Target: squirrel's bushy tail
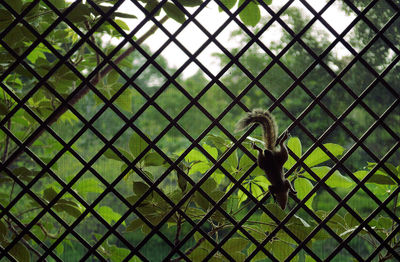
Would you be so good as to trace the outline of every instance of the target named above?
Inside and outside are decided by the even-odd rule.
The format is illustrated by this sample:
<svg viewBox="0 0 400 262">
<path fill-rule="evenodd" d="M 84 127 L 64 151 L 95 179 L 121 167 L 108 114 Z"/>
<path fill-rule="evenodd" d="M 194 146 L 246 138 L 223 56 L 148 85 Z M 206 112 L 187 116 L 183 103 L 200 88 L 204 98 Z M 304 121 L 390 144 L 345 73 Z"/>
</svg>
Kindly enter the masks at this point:
<svg viewBox="0 0 400 262">
<path fill-rule="evenodd" d="M 257 123 L 261 125 L 263 129 L 263 139 L 266 148 L 271 150 L 275 148 L 275 142 L 276 144 L 278 130 L 276 122 L 272 114 L 267 110 L 255 109 L 250 112 L 248 112 L 246 116 L 241 119 L 236 125 L 235 132 L 241 131 L 247 128 L 252 124 Z"/>
</svg>

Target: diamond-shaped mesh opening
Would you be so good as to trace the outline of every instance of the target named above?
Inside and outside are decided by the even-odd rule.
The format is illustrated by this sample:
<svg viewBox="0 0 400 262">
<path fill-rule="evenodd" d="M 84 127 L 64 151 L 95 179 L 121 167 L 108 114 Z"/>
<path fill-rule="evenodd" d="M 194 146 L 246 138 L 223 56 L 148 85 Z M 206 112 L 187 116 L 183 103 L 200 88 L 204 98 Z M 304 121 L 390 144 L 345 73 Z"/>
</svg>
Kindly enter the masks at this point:
<svg viewBox="0 0 400 262">
<path fill-rule="evenodd" d="M 264 1 L 176 0 L 128 1 L 0 0 L 0 208 L 0 257 L 12 261 L 72 260 L 149 261 L 332 261 L 399 261 L 399 118 L 399 6 L 397 1 Z M 256 107 L 271 111 L 279 127 L 276 133 L 272 132 L 274 125 L 262 112 L 246 123 L 248 130 L 238 130 L 237 122 Z M 252 123 L 264 121 L 261 129 Z"/>
</svg>

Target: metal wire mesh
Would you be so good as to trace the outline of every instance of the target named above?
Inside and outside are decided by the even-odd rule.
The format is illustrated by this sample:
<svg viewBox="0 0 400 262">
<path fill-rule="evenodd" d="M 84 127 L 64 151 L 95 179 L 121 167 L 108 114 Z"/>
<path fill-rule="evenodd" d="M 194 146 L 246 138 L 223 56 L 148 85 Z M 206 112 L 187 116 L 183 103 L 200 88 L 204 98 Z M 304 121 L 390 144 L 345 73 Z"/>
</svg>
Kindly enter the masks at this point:
<svg viewBox="0 0 400 262">
<path fill-rule="evenodd" d="M 295 261 L 308 258 L 315 261 L 332 260 L 343 252 L 359 261 L 399 259 L 399 217 L 396 209 L 400 178 L 386 163 L 398 156 L 399 134 L 398 111 L 399 97 L 399 82 L 388 82 L 387 76 L 399 71 L 399 44 L 386 32 L 399 30 L 400 3 L 390 0 L 368 2 L 361 11 L 353 1 L 343 1 L 355 19 L 339 34 L 323 15 L 339 1 L 328 1 L 318 12 L 307 0 L 287 1 L 276 9 L 265 1 L 257 1 L 259 8 L 270 18 L 255 31 L 245 25 L 239 15 L 253 1 L 239 1 L 242 5 L 233 11 L 226 6 L 229 1 L 203 1 L 193 8 L 185 7 L 185 1 L 161 1 L 149 9 L 149 1 L 130 1 L 144 16 L 128 34 L 115 17 L 124 1 L 113 1 L 105 8 L 94 1 L 73 1 L 63 8 L 57 8 L 58 2 L 47 0 L 22 1 L 24 8 L 16 6 L 13 1 L 0 0 L 3 18 L 0 36 L 1 52 L 11 58 L 0 74 L 3 100 L 7 97 L 14 104 L 2 114 L 1 125 L 4 141 L 15 146 L 11 153 L 5 147 L 1 167 L 1 174 L 4 178 L 3 189 L 11 192 L 7 202 L 1 202 L 2 236 L 0 247 L 2 258 L 12 261 L 23 260 L 14 250 L 26 247 L 32 260 L 67 260 L 57 248 L 71 238 L 85 250 L 79 260 L 146 261 L 151 260 L 143 251 L 156 238 L 169 248 L 161 260 L 193 260 L 193 251 L 206 242 L 210 247 L 200 260 L 240 261 L 227 247 L 230 239 L 239 236 L 247 241 L 244 261 L 256 261 L 259 254 L 272 261 Z M 256 168 L 256 158 L 245 145 L 246 137 L 255 130 L 255 125 L 239 138 L 224 123 L 232 112 L 244 112 L 250 110 L 245 99 L 255 90 L 271 102 L 269 109 L 274 112 L 279 110 L 291 121 L 286 130 L 300 132 L 311 144 L 302 155 L 290 152 L 295 162 L 286 172 L 287 176 L 302 169 L 316 182 L 303 198 L 292 196 L 289 211 L 281 218 L 265 204 L 272 201 L 268 191 L 259 198 L 244 183 Z M 208 83 L 195 94 L 181 83 L 182 74 L 191 65 L 196 65 L 207 78 Z M 185 172 L 183 165 L 194 149 L 200 152 L 211 164 L 198 179 Z M 147 187 L 133 203 L 118 187 L 133 171 Z M 198 19 L 202 12 L 215 3 L 227 19 L 211 33 Z M 334 38 L 323 50 L 316 50 L 307 43 L 306 34 L 318 23 Z M 217 74 L 198 57 L 211 45 L 215 45 L 228 60 Z M 277 66 L 290 81 L 278 97 L 263 83 L 263 78 Z M 150 110 L 155 110 L 167 124 L 152 137 L 136 122 Z M 175 45 L 187 57 L 186 61 L 172 72 L 159 60 L 159 56 L 171 45 Z M 255 74 L 241 59 L 255 44 L 271 61 Z M 232 23 L 249 39 L 234 52 L 218 38 Z M 144 143 L 142 150 L 132 158 L 116 146 L 128 131 L 137 134 Z M 375 164 L 363 178 L 357 177 L 347 164 L 359 149 Z M 160 19 L 157 15 L 164 5 L 171 2 L 184 14 L 185 20 L 172 31 L 165 23 L 167 16 Z M 311 14 L 311 19 L 299 28 L 294 28 L 285 21 L 285 16 L 295 1 Z M 159 102 L 160 97 L 168 92 L 171 84 L 188 103 L 172 116 L 168 108 Z M 159 145 L 173 130 L 190 144 L 174 158 Z M 281 27 L 291 39 L 276 52 L 261 39 L 275 25 Z M 111 153 L 124 164 L 117 176 L 109 180 L 95 166 Z M 157 29 L 165 35 L 166 39 L 157 50 L 151 52 L 144 47 L 144 38 L 135 38 L 151 24 L 150 32 Z M 179 39 L 179 35 L 192 25 L 207 37 L 193 53 Z M 339 128 L 352 142 L 340 157 L 329 150 L 324 142 L 333 136 Z M 153 179 L 140 166 L 149 153 L 159 154 L 166 166 L 159 176 Z M 330 159 L 332 166 L 321 178 L 306 160 L 317 148 Z M 203 142 L 216 130 L 232 143 L 217 156 L 205 149 Z M 120 34 L 120 40 L 110 51 L 95 42 L 94 34 L 108 26 Z M 76 190 L 76 185 L 89 174 L 104 188 L 89 201 Z M 258 212 L 265 214 L 275 226 L 260 238 L 246 226 Z M 216 86 L 227 99 L 226 106 L 217 114 L 212 113 L 202 99 Z M 377 196 L 367 182 L 378 172 L 384 172 L 393 183 L 384 198 Z M 173 199 L 163 189 L 163 184 L 174 173 L 189 186 L 179 199 Z M 298 72 L 285 63 L 285 57 L 292 48 L 298 48 L 313 61 Z M 361 108 L 373 121 L 359 136 L 346 121 L 353 112 Z M 153 221 L 142 209 L 147 198 L 156 196 L 164 204 L 167 211 L 162 218 Z M 143 100 L 128 117 L 117 103 L 128 89 L 134 89 Z M 381 155 L 370 148 L 367 141 L 378 129 L 387 133 L 393 143 Z M 79 123 L 79 129 L 67 138 L 53 127 L 65 113 L 73 115 Z M 359 50 L 346 38 L 359 22 L 364 24 L 371 36 L 370 40 Z M 338 85 L 351 103 L 338 115 L 325 101 Z M 307 204 L 317 194 L 325 192 L 336 205 L 322 216 Z M 79 50 L 96 52 L 96 64 L 90 72 L 81 71 L 73 59 Z M 237 177 L 226 165 L 239 149 L 253 163 Z M 134 243 L 129 240 L 124 229 L 133 216 L 148 228 L 141 240 Z M 247 199 L 247 211 L 238 218 L 224 206 L 239 190 Z M 98 210 L 101 202 L 108 198 L 122 206 L 124 211 L 113 223 Z M 139 79 L 152 67 L 165 80 L 151 93 L 139 84 Z M 368 57 L 369 51 L 378 42 L 392 53 L 390 62 L 380 67 Z M 34 80 L 22 95 L 15 93 L 6 81 L 22 68 L 25 73 L 24 81 L 28 84 L 29 76 Z M 35 149 L 40 138 L 45 136 L 50 138 L 61 148 L 46 161 Z M 37 111 L 32 103 L 43 89 L 57 103 L 45 116 Z M 59 175 L 54 165 L 61 162 L 66 153 L 81 165 L 69 178 Z M 73 45 L 61 49 L 53 44 L 50 35 L 66 28 L 77 38 Z M 215 173 L 221 173 L 232 185 L 217 197 L 206 190 Z M 68 195 L 81 210 L 71 222 L 62 217 L 57 207 Z M 382 102 L 385 109 L 378 114 L 366 100 L 366 96 L 378 89 L 391 97 L 391 103 Z M 360 92 L 345 81 L 361 66 L 372 79 Z M 307 124 L 315 108 L 320 109 L 329 123 L 319 135 L 312 132 Z M 355 183 L 345 194 L 329 186 L 327 181 L 339 171 Z M 368 215 L 361 215 L 350 202 L 361 190 L 375 206 Z M 57 17 L 39 31 L 34 19 L 30 19 L 30 11 L 44 8 Z M 206 124 L 195 135 L 183 124 L 191 109 L 200 113 Z M 352 57 L 338 71 L 327 61 L 339 44 Z M 248 82 L 238 92 L 226 84 L 224 78 L 234 66 Z M 76 84 L 68 93 L 60 91 L 53 80 L 61 71 L 73 74 Z M 75 145 L 89 133 L 101 144 L 90 158 Z M 307 95 L 308 101 L 296 115 L 285 104 L 286 99 L 300 91 Z M 204 199 L 209 206 L 205 213 L 199 217 L 193 217 L 185 203 L 196 197 Z M 171 238 L 164 229 L 175 219 L 187 222 L 188 228 L 183 237 Z M 22 136 L 9 123 L 22 113 L 36 125 Z M 98 126 L 104 114 L 111 114 L 122 122 L 117 132 L 110 134 Z M 317 69 L 322 70 L 330 80 L 317 91 L 309 88 L 306 81 Z M 104 78 L 114 72 L 124 82 L 108 95 L 99 88 Z M 16 207 L 28 199 L 38 204 L 37 213 L 27 220 L 17 214 Z M 128 51 L 138 53 L 143 61 L 131 75 L 120 64 L 127 56 Z M 97 111 L 89 118 L 79 105 L 88 93 L 100 101 Z M 368 13 L 383 2 L 390 15 L 381 28 Z M 78 24 L 75 12 L 86 5 L 97 17 L 92 24 Z M 52 54 L 41 58 L 53 63 L 45 71 L 32 62 L 32 55 L 39 47 Z M 313 223 L 306 235 L 299 234 L 291 227 L 294 220 L 305 215 Z M 44 227 L 40 221 L 49 219 L 60 228 L 55 237 L 39 235 L 35 229 Z M 334 248 L 322 253 L 311 245 L 322 234 L 334 242 Z M 15 172 L 28 160 L 34 163 L 37 171 L 27 180 Z M 61 189 L 46 199 L 46 192 L 38 188 L 44 179 L 50 179 Z M 117 246 L 130 251 L 117 258 L 106 257 L 110 239 Z M 343 211 L 353 224 L 343 232 L 332 226 Z M 21 46 L 12 44 L 11 37 L 18 28 L 32 39 Z M 352 241 L 366 235 L 371 238 L 372 243 L 367 251 L 357 249 Z M 89 227 L 88 218 L 104 233 L 88 236 L 82 234 L 82 227 Z M 281 248 L 278 236 L 285 235 L 289 251 L 282 257 L 277 256 L 274 249 Z M 207 223 L 217 217 L 227 225 L 217 238 L 218 224 L 210 230 Z M 382 216 L 390 220 L 390 231 L 385 231 L 372 222 Z M 12 21 L 7 23 L 6 15 L 12 17 Z"/>
</svg>

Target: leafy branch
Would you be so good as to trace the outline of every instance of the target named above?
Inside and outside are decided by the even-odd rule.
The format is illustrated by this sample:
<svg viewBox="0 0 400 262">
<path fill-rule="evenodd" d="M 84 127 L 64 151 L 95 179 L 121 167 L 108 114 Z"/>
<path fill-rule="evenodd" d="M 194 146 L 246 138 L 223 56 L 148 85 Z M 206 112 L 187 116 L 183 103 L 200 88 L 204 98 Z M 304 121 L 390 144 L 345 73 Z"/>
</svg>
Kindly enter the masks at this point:
<svg viewBox="0 0 400 262">
<path fill-rule="evenodd" d="M 22 245 L 28 249 L 33 253 L 39 258 L 41 257 L 41 255 L 37 250 L 37 249 L 31 246 L 28 242 L 28 241 L 23 238 L 21 238 Z M 15 236 L 19 235 L 18 231 L 15 229 L 11 222 L 11 221 L 6 220 L 8 225 L 8 226 L 12 232 Z M 19 250 L 18 249 L 17 254 L 21 255 L 26 250 Z M 47 261 L 45 258 L 43 261 Z"/>
<path fill-rule="evenodd" d="M 47 120 L 49 121 L 48 126 L 50 126 L 56 122 L 64 113 L 68 111 L 69 106 L 72 106 L 82 99 L 90 90 L 89 86 L 86 85 L 69 100 L 68 103 L 61 105 L 59 112 L 53 115 Z M 113 66 L 108 65 L 89 83 L 95 87 L 100 81 L 102 79 L 109 73 L 113 70 Z M 137 44 L 140 45 L 148 38 L 155 33 L 158 28 L 158 25 L 153 25 L 149 30 L 136 41 Z M 117 65 L 122 61 L 134 51 L 136 50 L 136 46 L 131 46 L 116 59 L 112 62 Z M 45 131 L 45 127 L 41 126 L 39 132 L 37 132 L 27 145 L 27 147 L 31 146 L 34 142 L 42 136 Z M 164 16 L 159 22 L 162 24 L 168 20 L 168 16 Z M 21 150 L 13 160 L 12 160 L 10 164 L 17 159 L 17 158 L 22 152 Z"/>
</svg>

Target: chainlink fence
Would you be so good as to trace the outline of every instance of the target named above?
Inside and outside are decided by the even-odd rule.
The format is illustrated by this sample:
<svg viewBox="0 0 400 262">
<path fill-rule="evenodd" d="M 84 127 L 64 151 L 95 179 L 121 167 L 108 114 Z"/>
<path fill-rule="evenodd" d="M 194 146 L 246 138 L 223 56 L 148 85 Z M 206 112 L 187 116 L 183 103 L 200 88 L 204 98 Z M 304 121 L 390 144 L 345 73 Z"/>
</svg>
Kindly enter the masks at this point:
<svg viewBox="0 0 400 262">
<path fill-rule="evenodd" d="M 400 119 L 399 115 L 400 71 L 400 2 L 395 0 L 357 1 L 168 0 L 93 0 L 81 1 L 49 0 L 0 0 L 0 117 L 1 122 L 0 141 L 1 166 L 0 181 L 0 261 L 348 261 L 400 261 L 399 208 L 400 158 L 399 147 Z M 270 183 L 256 163 L 256 152 L 250 144 L 262 146 L 260 129 L 255 126 L 240 134 L 234 132 L 235 123 L 253 108 L 269 109 L 276 118 L 280 136 L 286 129 L 290 134 L 287 144 L 291 155 L 284 166 L 285 174 L 298 193 L 291 196 L 285 211 L 276 205 L 268 189 Z"/>
</svg>

